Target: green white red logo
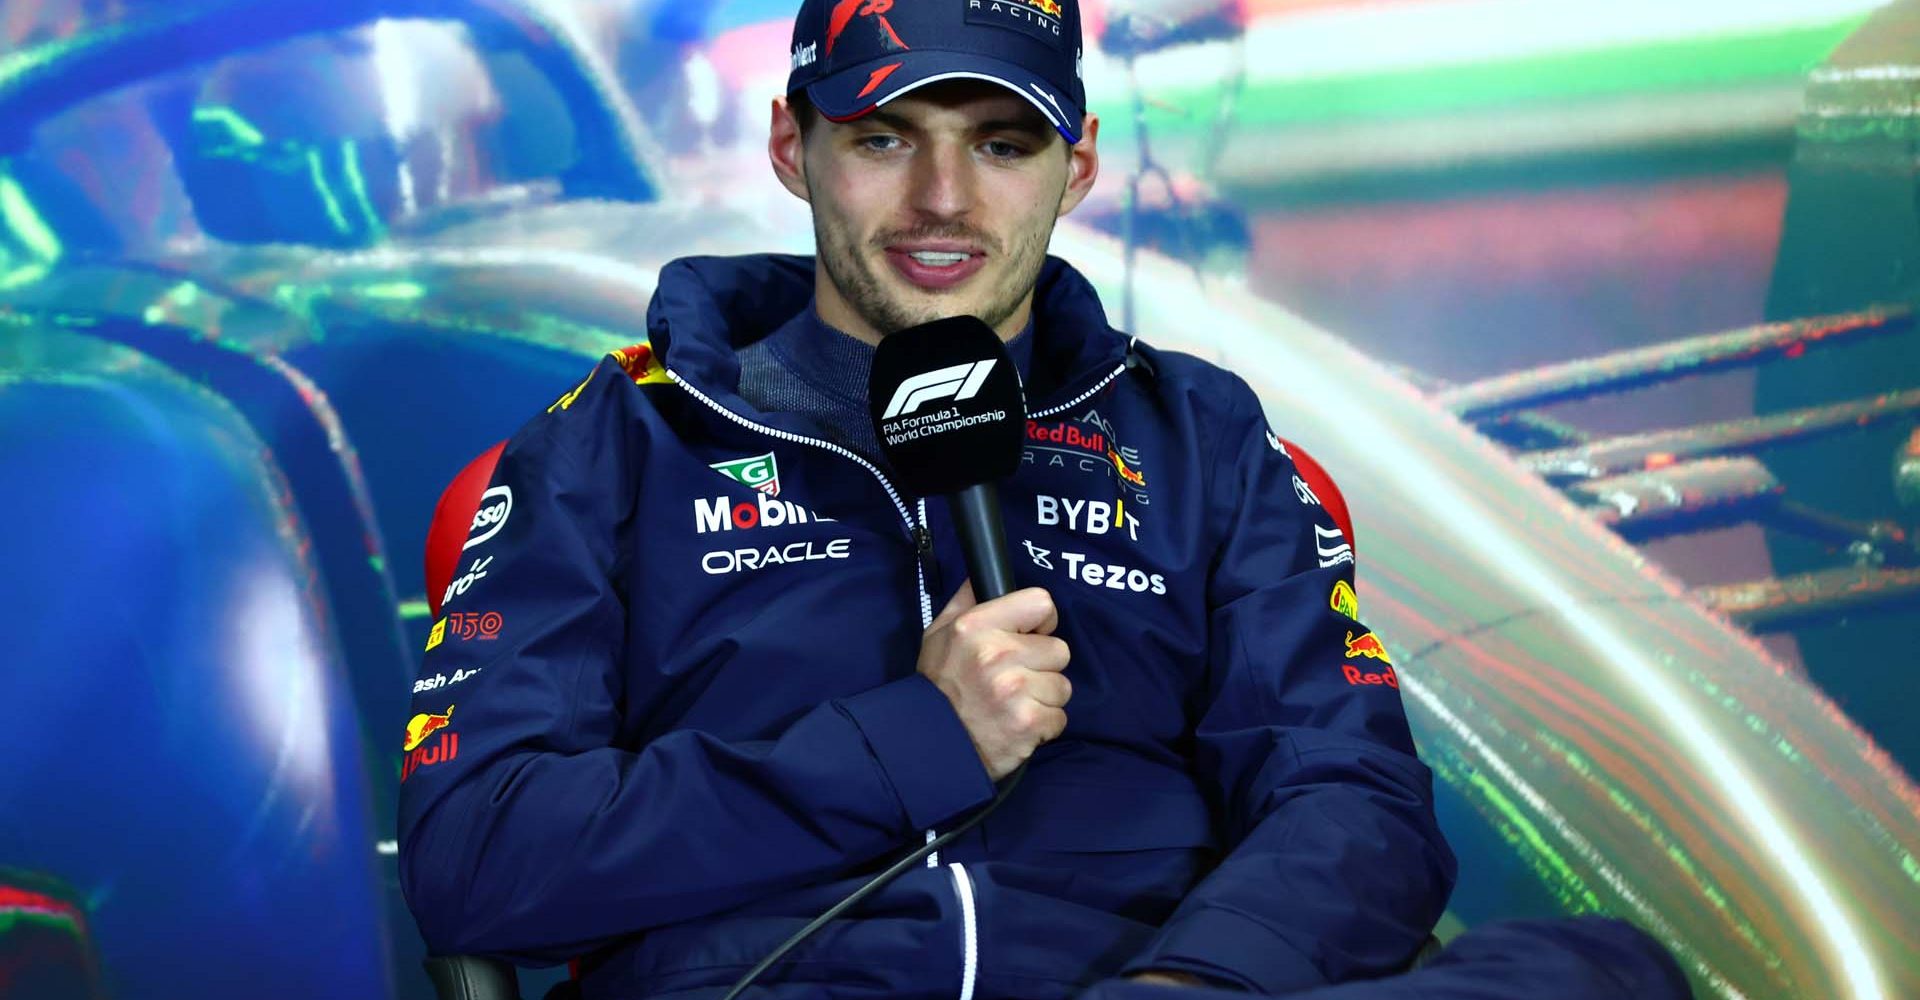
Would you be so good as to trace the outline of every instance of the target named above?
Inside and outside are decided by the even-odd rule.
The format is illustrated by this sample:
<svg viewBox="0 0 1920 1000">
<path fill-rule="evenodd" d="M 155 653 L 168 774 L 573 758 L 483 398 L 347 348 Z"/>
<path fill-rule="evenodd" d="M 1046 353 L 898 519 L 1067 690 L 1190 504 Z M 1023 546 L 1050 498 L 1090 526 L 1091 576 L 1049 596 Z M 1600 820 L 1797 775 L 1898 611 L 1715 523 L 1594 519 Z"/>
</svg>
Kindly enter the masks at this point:
<svg viewBox="0 0 1920 1000">
<path fill-rule="evenodd" d="M 762 455 L 711 464 L 710 468 L 742 484 L 771 496 L 778 496 L 780 491 L 776 459 L 774 453 L 769 452 Z"/>
</svg>

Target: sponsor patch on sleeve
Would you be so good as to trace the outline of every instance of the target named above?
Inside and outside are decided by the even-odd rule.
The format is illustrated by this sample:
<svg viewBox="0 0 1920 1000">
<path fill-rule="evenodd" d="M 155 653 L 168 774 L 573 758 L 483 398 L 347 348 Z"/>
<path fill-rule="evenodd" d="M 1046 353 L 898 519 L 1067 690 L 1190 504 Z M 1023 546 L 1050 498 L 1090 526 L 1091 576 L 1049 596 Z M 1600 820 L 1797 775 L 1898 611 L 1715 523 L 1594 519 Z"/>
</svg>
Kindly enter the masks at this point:
<svg viewBox="0 0 1920 1000">
<path fill-rule="evenodd" d="M 1352 586 L 1344 580 L 1338 580 L 1332 589 L 1329 602 L 1332 609 L 1351 619 L 1359 620 L 1357 597 Z"/>
<path fill-rule="evenodd" d="M 615 350 L 609 354 L 636 384 L 656 384 L 670 381 L 664 368 L 648 343 L 642 343 Z"/>
</svg>

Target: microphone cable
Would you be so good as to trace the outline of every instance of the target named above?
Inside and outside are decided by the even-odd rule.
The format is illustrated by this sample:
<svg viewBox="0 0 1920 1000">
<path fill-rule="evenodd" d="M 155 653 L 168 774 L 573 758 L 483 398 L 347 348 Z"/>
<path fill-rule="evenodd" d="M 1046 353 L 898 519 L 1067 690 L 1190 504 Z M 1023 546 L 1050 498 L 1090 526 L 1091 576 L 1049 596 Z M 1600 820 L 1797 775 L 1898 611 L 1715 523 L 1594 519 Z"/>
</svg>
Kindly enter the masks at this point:
<svg viewBox="0 0 1920 1000">
<path fill-rule="evenodd" d="M 721 1000 L 734 1000 L 758 978 L 794 948 L 835 918 L 863 899 L 877 891 L 921 860 L 972 829 L 998 808 L 1011 794 L 1026 770 L 1027 762 L 1023 761 L 1008 777 L 1005 784 L 990 803 L 960 825 L 913 850 L 822 913 L 783 942 L 738 980 Z"/>
</svg>

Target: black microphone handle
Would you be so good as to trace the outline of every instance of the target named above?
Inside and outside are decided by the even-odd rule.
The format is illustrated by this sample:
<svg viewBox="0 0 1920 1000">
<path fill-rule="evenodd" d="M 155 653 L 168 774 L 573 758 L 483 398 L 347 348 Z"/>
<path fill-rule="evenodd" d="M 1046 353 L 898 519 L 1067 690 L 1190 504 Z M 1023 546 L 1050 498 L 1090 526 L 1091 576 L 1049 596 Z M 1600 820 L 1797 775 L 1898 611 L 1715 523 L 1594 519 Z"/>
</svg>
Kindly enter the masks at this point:
<svg viewBox="0 0 1920 1000">
<path fill-rule="evenodd" d="M 995 485 L 989 482 L 968 487 L 952 495 L 953 516 L 976 597 L 982 603 L 1012 592 L 1014 588 L 1001 508 Z"/>
</svg>

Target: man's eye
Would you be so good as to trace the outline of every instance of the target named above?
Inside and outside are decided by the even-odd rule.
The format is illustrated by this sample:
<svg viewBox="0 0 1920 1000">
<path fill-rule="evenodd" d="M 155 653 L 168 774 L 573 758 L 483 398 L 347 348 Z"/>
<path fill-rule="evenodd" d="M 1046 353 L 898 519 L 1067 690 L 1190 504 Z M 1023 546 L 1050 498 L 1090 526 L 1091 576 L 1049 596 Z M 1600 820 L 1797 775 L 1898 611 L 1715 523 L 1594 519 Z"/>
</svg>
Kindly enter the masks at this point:
<svg viewBox="0 0 1920 1000">
<path fill-rule="evenodd" d="M 1014 143 L 1000 140 L 993 140 L 986 143 L 984 147 L 989 155 L 996 158 L 1014 158 L 1024 155 L 1026 151 L 1023 147 Z"/>
<path fill-rule="evenodd" d="M 896 148 L 900 140 L 896 136 L 888 135 L 869 135 L 861 138 L 858 142 L 861 147 L 875 151 L 887 151 Z"/>
</svg>

